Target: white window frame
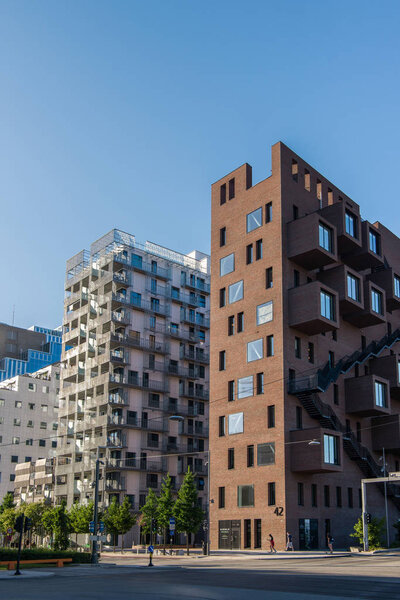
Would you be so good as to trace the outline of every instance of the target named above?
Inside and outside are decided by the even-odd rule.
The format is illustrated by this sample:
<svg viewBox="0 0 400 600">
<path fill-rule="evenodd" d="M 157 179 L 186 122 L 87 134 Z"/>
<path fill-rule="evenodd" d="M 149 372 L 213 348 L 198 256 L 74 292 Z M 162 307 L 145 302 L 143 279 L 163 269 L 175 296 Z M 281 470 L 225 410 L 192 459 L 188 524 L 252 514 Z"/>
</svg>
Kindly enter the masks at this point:
<svg viewBox="0 0 400 600">
<path fill-rule="evenodd" d="M 242 399 L 248 397 L 254 396 L 254 383 L 253 376 L 249 376 L 247 377 L 242 377 L 237 380 L 237 400 Z"/>
<path fill-rule="evenodd" d="M 246 219 L 246 229 L 247 233 L 249 233 L 254 230 L 260 228 L 262 225 L 262 207 L 259 207 L 259 208 L 247 214 Z"/>
<path fill-rule="evenodd" d="M 261 325 L 273 321 L 273 299 L 267 302 L 256 306 L 256 324 Z"/>
<path fill-rule="evenodd" d="M 239 281 L 234 283 L 228 286 L 228 304 L 232 304 L 243 299 L 244 293 L 244 284 L 243 279 Z"/>
<path fill-rule="evenodd" d="M 234 435 L 238 434 L 243 433 L 244 429 L 244 415 L 243 411 L 238 413 L 235 413 L 228 415 L 228 435 Z"/>
<path fill-rule="evenodd" d="M 259 338 L 259 339 L 251 341 L 247 343 L 247 362 L 253 362 L 259 360 L 263 358 L 263 338 Z"/>
<path fill-rule="evenodd" d="M 236 254 L 232 253 L 220 259 L 220 276 L 222 277 L 232 272 L 234 272 L 235 268 L 235 255 Z M 224 266 L 228 264 L 227 269 L 229 269 L 230 270 L 225 270 Z"/>
<path fill-rule="evenodd" d="M 338 436 L 328 434 L 324 434 L 324 446 L 323 450 L 324 454 L 324 464 L 339 465 L 339 447 L 338 440 L 339 440 Z"/>
</svg>

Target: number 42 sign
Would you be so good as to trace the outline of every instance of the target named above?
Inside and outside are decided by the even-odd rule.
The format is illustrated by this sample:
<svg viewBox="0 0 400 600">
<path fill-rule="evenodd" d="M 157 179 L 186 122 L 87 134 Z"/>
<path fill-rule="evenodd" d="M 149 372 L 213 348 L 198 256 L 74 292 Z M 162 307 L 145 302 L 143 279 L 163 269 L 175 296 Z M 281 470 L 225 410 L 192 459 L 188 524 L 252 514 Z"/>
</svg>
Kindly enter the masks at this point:
<svg viewBox="0 0 400 600">
<path fill-rule="evenodd" d="M 283 507 L 281 507 L 277 506 L 274 511 L 274 514 L 276 514 L 276 516 L 282 516 L 283 514 L 283 509 L 284 511 Z"/>
</svg>

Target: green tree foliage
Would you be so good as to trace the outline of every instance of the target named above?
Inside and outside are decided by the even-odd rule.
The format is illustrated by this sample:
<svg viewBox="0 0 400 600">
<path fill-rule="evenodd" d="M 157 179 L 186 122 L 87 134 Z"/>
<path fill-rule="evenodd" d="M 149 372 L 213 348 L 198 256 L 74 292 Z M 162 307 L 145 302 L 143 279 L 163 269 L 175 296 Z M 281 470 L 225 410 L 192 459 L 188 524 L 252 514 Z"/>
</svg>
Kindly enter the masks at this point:
<svg viewBox="0 0 400 600">
<path fill-rule="evenodd" d="M 53 544 L 53 548 L 56 550 L 66 550 L 69 546 L 69 538 L 70 526 L 69 517 L 66 508 L 66 502 L 64 501 L 59 505 L 49 508 L 44 511 L 42 518 L 42 524 L 46 532 L 52 536 Z"/>
<path fill-rule="evenodd" d="M 119 505 L 116 498 L 114 497 L 106 512 L 104 513 L 103 518 L 107 532 L 114 536 L 114 553 L 115 551 L 115 547 L 118 539 L 118 535 L 122 535 L 122 542 L 121 546 L 123 552 L 123 535 L 129 531 L 132 528 L 136 521 L 136 517 L 131 512 L 131 506 L 128 498 L 126 495 L 121 506 Z"/>
<path fill-rule="evenodd" d="M 89 503 L 85 505 L 75 502 L 72 506 L 69 512 L 69 519 L 71 532 L 75 533 L 76 539 L 76 546 L 78 546 L 77 539 L 78 541 L 78 534 L 82 534 L 89 533 L 89 523 L 93 520 L 94 510 L 94 504 L 92 500 Z"/>
<path fill-rule="evenodd" d="M 15 522 L 17 514 L 16 508 L 12 507 L 10 508 L 5 508 L 0 515 L 0 529 L 1 533 L 6 534 L 8 528 L 15 529 Z"/>
<path fill-rule="evenodd" d="M 149 488 L 148 494 L 146 498 L 146 502 L 142 508 L 141 506 L 141 521 L 142 531 L 147 534 L 147 533 L 151 533 L 153 519 L 157 520 L 158 498 L 155 493 L 153 489 Z"/>
<path fill-rule="evenodd" d="M 173 512 L 175 501 L 172 492 L 172 481 L 169 472 L 163 480 L 161 487 L 161 493 L 158 499 L 156 515 L 157 523 L 159 530 L 163 532 L 164 548 L 164 555 L 165 553 L 165 548 L 167 541 L 167 533 L 169 525 L 169 519 L 173 516 Z"/>
<path fill-rule="evenodd" d="M 43 515 L 47 508 L 45 503 L 43 501 L 41 502 L 26 504 L 22 505 L 22 510 L 26 517 L 30 518 L 32 522 L 30 533 L 32 535 L 38 533 L 42 527 L 42 521 Z"/>
<path fill-rule="evenodd" d="M 13 494 L 9 492 L 5 495 L 1 504 L 0 505 L 0 514 L 1 514 L 7 509 L 16 507 L 15 506 L 13 496 Z"/>
<path fill-rule="evenodd" d="M 204 513 L 198 505 L 198 496 L 195 484 L 193 473 L 188 469 L 178 493 L 178 496 L 174 506 L 174 515 L 176 519 L 176 525 L 177 531 L 186 533 L 187 543 L 187 554 L 189 555 L 190 534 L 196 534 L 204 518 Z"/>
<path fill-rule="evenodd" d="M 378 519 L 374 517 L 368 525 L 368 536 L 369 548 L 372 550 L 378 548 L 382 546 L 382 539 L 385 522 L 385 518 Z M 349 535 L 358 540 L 359 544 L 363 546 L 363 531 L 362 516 L 357 521 L 354 526 L 354 532 Z"/>
</svg>

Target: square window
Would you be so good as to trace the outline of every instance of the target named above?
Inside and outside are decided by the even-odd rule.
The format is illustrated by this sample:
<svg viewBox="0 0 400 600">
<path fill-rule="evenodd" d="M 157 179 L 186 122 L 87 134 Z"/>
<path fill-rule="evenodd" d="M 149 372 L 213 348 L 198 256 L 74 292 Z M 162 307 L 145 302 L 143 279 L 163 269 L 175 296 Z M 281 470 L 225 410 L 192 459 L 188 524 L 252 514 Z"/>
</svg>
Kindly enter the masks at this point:
<svg viewBox="0 0 400 600">
<path fill-rule="evenodd" d="M 248 214 L 246 218 L 247 232 L 248 233 L 262 226 L 262 209 L 261 207 Z"/>
<path fill-rule="evenodd" d="M 20 442 L 20 438 L 15 436 L 13 437 L 12 438 L 12 444 L 15 445 L 19 444 Z"/>
<path fill-rule="evenodd" d="M 235 270 L 235 264 L 234 253 L 232 253 L 228 255 L 227 256 L 220 259 L 220 276 L 223 276 L 232 272 Z"/>
<path fill-rule="evenodd" d="M 21 424 L 21 419 L 19 418 L 14 418 L 13 422 L 14 426 L 20 426 Z"/>
<path fill-rule="evenodd" d="M 243 433 L 244 429 L 244 421 L 243 412 L 238 413 L 232 414 L 228 416 L 228 434 L 231 435 Z"/>
<path fill-rule="evenodd" d="M 263 358 L 263 340 L 261 337 L 260 339 L 252 341 L 247 343 L 247 362 L 252 362 Z"/>
<path fill-rule="evenodd" d="M 263 466 L 273 464 L 275 464 L 275 443 L 272 442 L 270 443 L 257 444 L 257 462 L 258 466 Z"/>
<path fill-rule="evenodd" d="M 247 507 L 254 506 L 254 485 L 243 485 L 238 487 L 238 507 Z"/>
<path fill-rule="evenodd" d="M 269 322 L 273 321 L 273 301 L 269 301 L 257 306 L 256 311 L 256 321 L 257 325 L 260 325 Z"/>
<path fill-rule="evenodd" d="M 230 285 L 229 284 L 228 293 L 228 300 L 230 304 L 231 304 L 243 299 L 243 280 L 242 280 Z"/>
<path fill-rule="evenodd" d="M 22 402 L 20 401 L 15 401 L 15 408 L 22 408 Z"/>
<path fill-rule="evenodd" d="M 249 377 L 245 377 L 238 379 L 238 399 L 242 399 L 244 398 L 253 396 L 253 376 L 247 376 Z"/>
</svg>

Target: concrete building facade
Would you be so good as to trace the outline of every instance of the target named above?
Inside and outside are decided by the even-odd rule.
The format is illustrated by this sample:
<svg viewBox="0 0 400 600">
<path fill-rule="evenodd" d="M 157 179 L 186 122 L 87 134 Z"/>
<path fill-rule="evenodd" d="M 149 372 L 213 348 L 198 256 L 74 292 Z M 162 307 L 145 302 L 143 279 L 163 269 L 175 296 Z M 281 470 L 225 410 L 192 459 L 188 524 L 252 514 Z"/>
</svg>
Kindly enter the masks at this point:
<svg viewBox="0 0 400 600">
<path fill-rule="evenodd" d="M 58 413 L 58 397 L 60 386 L 60 367 L 58 363 L 44 368 L 32 374 L 20 375 L 0 382 L 0 500 L 9 492 L 13 493 L 18 477 L 16 470 L 18 464 L 50 458 L 55 455 L 57 443 Z M 29 494 L 31 490 L 25 489 L 23 493 Z"/>
<path fill-rule="evenodd" d="M 212 548 L 269 548 L 269 533 L 274 536 L 278 549 L 284 549 L 288 530 L 292 534 L 296 549 L 325 548 L 328 531 L 341 548 L 355 542 L 348 537 L 360 513 L 360 479 L 382 474 L 382 454 L 385 447 L 386 471 L 399 471 L 400 433 L 399 375 L 400 347 L 400 239 L 382 225 L 362 220 L 358 205 L 281 142 L 272 147 L 272 175 L 253 186 L 251 166 L 243 165 L 212 185 L 211 320 L 210 391 L 211 523 Z M 368 511 L 374 516 L 384 516 L 383 489 L 373 486 L 368 491 Z M 399 516 L 400 499 L 399 488 L 388 486 L 389 529 Z"/>
<path fill-rule="evenodd" d="M 135 511 L 144 504 L 149 488 L 159 492 L 163 476 L 169 471 L 176 491 L 188 467 L 195 473 L 201 501 L 205 505 L 208 439 L 209 285 L 209 257 L 197 251 L 184 255 L 149 242 L 141 245 L 134 236 L 114 229 L 92 244 L 90 252 L 83 251 L 67 262 L 65 313 L 64 317 L 62 387 L 59 418 L 61 439 L 57 460 L 55 493 L 57 502 L 64 498 L 69 505 L 78 500 L 82 502 L 93 498 L 93 488 L 95 460 L 98 451 L 103 463 L 99 499 L 106 506 L 114 496 L 121 501 L 127 494 Z M 138 526 L 133 533 L 133 541 L 139 542 Z"/>
</svg>

